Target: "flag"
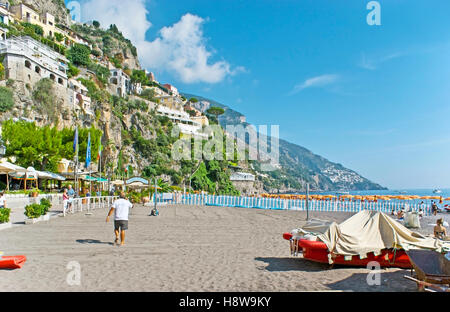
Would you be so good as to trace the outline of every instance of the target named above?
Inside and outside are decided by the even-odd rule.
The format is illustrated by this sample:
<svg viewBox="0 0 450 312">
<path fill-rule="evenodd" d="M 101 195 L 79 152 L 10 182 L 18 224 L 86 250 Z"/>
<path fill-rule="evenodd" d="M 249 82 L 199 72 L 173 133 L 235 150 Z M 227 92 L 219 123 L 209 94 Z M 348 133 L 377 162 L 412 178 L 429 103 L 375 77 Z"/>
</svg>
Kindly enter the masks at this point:
<svg viewBox="0 0 450 312">
<path fill-rule="evenodd" d="M 74 137 L 73 146 L 73 150 L 75 154 L 77 152 L 78 142 L 78 127 L 76 127 Z"/>
<path fill-rule="evenodd" d="M 102 151 L 102 145 L 100 141 L 99 146 L 97 158 L 97 161 L 100 160 Z"/>
<path fill-rule="evenodd" d="M 86 153 L 86 158 L 85 167 L 88 168 L 90 164 L 91 160 L 91 141 L 90 132 L 88 138 L 88 143 Z"/>
</svg>

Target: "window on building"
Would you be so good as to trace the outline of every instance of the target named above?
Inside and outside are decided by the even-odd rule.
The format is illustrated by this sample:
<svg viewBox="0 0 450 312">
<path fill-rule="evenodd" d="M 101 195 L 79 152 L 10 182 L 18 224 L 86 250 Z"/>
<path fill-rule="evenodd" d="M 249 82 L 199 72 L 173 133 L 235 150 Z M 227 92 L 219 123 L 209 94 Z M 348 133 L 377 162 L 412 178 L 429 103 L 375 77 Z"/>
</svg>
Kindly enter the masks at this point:
<svg viewBox="0 0 450 312">
<path fill-rule="evenodd" d="M 25 60 L 25 67 L 28 67 L 26 68 L 31 69 L 31 62 L 27 60 Z"/>
<path fill-rule="evenodd" d="M 39 74 L 41 73 L 41 70 L 39 66 L 36 66 L 35 68 L 35 72 Z"/>
<path fill-rule="evenodd" d="M 50 79 L 54 81 L 55 81 L 56 78 L 54 74 L 50 74 Z"/>
<path fill-rule="evenodd" d="M 64 82 L 62 78 L 58 78 L 58 83 L 62 85 L 64 84 Z"/>
</svg>

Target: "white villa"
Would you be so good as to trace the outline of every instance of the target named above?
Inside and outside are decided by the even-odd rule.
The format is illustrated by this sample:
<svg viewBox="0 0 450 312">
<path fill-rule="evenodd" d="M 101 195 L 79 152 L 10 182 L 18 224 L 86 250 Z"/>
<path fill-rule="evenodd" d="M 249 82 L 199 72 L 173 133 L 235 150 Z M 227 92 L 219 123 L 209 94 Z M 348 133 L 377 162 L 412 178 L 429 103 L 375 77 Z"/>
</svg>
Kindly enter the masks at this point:
<svg viewBox="0 0 450 312">
<path fill-rule="evenodd" d="M 67 79 L 68 60 L 62 55 L 56 52 L 47 46 L 29 37 L 13 37 L 0 42 L 0 54 L 4 55 L 3 65 L 5 69 L 6 78 L 32 84 L 36 83 L 43 78 L 49 78 L 62 86 L 67 87 Z"/>
<path fill-rule="evenodd" d="M 79 111 L 80 110 L 84 111 L 85 113 L 93 116 L 94 115 L 91 108 L 91 99 L 88 95 L 88 90 L 80 81 L 73 79 L 69 79 L 68 85 L 68 89 L 69 103 L 73 105 L 74 109 Z"/>
<path fill-rule="evenodd" d="M 115 94 L 121 97 L 124 97 L 131 92 L 131 80 L 129 76 L 121 69 L 117 69 L 115 68 L 111 70 L 110 69 L 111 75 L 109 82 L 111 85 Z"/>
<path fill-rule="evenodd" d="M 208 138 L 207 134 L 201 133 L 202 128 L 202 124 L 196 121 L 192 120 L 189 114 L 183 111 L 179 110 L 172 109 L 161 105 L 159 105 L 157 109 L 157 114 L 161 116 L 165 116 L 169 118 L 173 122 L 179 126 L 181 134 L 185 137 L 199 136 Z"/>
</svg>

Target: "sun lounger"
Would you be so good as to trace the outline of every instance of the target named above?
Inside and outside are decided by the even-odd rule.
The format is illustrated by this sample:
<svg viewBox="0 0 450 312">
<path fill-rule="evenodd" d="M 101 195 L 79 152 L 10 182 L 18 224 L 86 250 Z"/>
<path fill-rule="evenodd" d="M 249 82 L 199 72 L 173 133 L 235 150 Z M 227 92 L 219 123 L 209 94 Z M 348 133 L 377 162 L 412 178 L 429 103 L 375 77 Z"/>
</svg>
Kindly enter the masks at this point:
<svg viewBox="0 0 450 312">
<path fill-rule="evenodd" d="M 428 250 L 408 250 L 407 253 L 417 277 L 420 282 L 425 282 L 425 283 L 450 286 L 450 262 L 445 255 L 434 251 Z M 424 290 L 424 284 L 418 283 L 419 290 Z"/>
</svg>

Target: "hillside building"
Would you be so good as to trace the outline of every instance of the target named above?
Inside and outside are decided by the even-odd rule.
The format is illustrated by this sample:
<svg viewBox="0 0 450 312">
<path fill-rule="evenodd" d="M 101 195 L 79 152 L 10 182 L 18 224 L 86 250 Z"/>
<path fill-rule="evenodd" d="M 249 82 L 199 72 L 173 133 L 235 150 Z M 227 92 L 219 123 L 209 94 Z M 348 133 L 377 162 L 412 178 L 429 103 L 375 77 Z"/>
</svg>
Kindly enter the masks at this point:
<svg viewBox="0 0 450 312">
<path fill-rule="evenodd" d="M 157 115 L 164 116 L 168 118 L 179 127 L 181 134 L 181 138 L 188 138 L 198 136 L 207 138 L 207 135 L 201 133 L 202 127 L 201 123 L 193 120 L 189 115 L 189 114 L 181 110 L 171 109 L 167 107 L 159 105 L 157 109 Z"/>
<path fill-rule="evenodd" d="M 116 95 L 122 97 L 124 97 L 131 92 L 131 80 L 129 76 L 121 69 L 117 69 L 115 68 L 111 70 L 110 69 L 111 75 L 111 76 L 109 80 L 110 86 L 111 89 L 112 87 L 112 92 Z"/>
<path fill-rule="evenodd" d="M 178 97 L 176 97 L 168 95 L 164 95 L 162 96 L 156 96 L 157 99 L 159 99 L 161 105 L 162 105 L 174 110 L 182 110 L 183 108 L 183 101 Z"/>
<path fill-rule="evenodd" d="M 56 33 L 58 33 L 65 36 L 65 38 L 60 44 L 67 46 L 71 46 L 76 43 L 86 45 L 92 48 L 88 41 L 67 27 L 62 25 L 57 25 L 63 28 L 56 27 L 55 17 L 51 14 L 47 12 L 40 14 L 30 7 L 22 3 L 18 5 L 12 6 L 10 7 L 10 11 L 13 15 L 16 20 L 21 22 L 25 22 L 40 26 L 43 30 L 44 34 L 44 37 L 54 37 Z"/>
<path fill-rule="evenodd" d="M 241 192 L 241 195 L 253 195 L 258 193 L 255 188 L 255 184 L 256 180 L 255 175 L 249 173 L 243 172 L 235 172 L 231 175 L 230 180 L 235 188 Z"/>
<path fill-rule="evenodd" d="M 173 96 L 179 96 L 179 94 L 178 89 L 173 86 L 169 84 L 164 84 L 163 87 L 167 89 Z"/>
<path fill-rule="evenodd" d="M 73 107 L 76 111 L 82 111 L 85 113 L 93 116 L 94 114 L 91 107 L 91 99 L 88 95 L 88 90 L 81 82 L 74 79 L 69 79 L 68 84 L 68 90 L 69 102 Z"/>
<path fill-rule="evenodd" d="M 6 79 L 11 79 L 27 83 L 34 84 L 44 78 L 48 78 L 54 81 L 60 86 L 67 87 L 68 78 L 66 73 L 68 69 L 68 60 L 62 55 L 56 52 L 47 46 L 29 37 L 13 37 L 0 42 L 0 54 L 4 55 L 3 65 L 5 69 L 5 73 Z"/>
</svg>

